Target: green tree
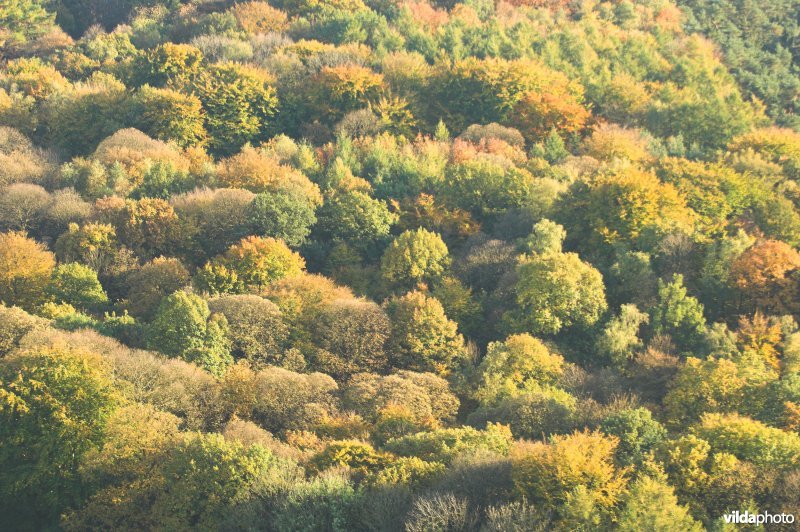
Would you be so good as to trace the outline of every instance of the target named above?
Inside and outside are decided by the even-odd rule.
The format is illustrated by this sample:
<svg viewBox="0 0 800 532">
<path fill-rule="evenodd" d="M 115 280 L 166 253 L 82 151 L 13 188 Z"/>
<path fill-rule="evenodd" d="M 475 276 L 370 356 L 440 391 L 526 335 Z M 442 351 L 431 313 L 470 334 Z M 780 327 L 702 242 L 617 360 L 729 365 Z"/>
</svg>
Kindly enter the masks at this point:
<svg viewBox="0 0 800 532">
<path fill-rule="evenodd" d="M 507 454 L 513 442 L 511 432 L 505 425 L 489 423 L 483 431 L 470 427 L 445 428 L 427 432 L 423 432 L 390 440 L 385 446 L 387 450 L 397 455 L 408 457 L 414 456 L 430 462 L 438 462 L 449 464 L 457 456 L 462 453 L 488 451 L 500 454 Z"/>
<path fill-rule="evenodd" d="M 166 141 L 173 141 L 181 147 L 195 146 L 203 143 L 207 137 L 204 126 L 201 102 L 196 96 L 165 88 L 156 88 L 145 85 L 133 96 L 131 113 L 135 118 L 135 127 L 146 133 L 153 138 Z"/>
<path fill-rule="evenodd" d="M 53 14 L 48 12 L 39 0 L 9 0 L 0 5 L 0 26 L 10 32 L 11 40 L 16 43 L 23 43 L 27 40 L 43 34 L 54 19 Z"/>
<path fill-rule="evenodd" d="M 449 258 L 447 246 L 438 234 L 430 232 L 423 228 L 419 228 L 415 231 L 406 231 L 396 238 L 385 251 L 381 260 L 381 270 L 383 278 L 393 286 L 409 289 L 423 282 L 432 283 L 441 277 L 449 265 Z"/>
<path fill-rule="evenodd" d="M 690 356 L 676 376 L 664 401 L 664 405 L 670 421 L 677 426 L 682 426 L 688 421 L 697 420 L 704 412 L 732 412 L 742 407 L 745 399 L 747 382 L 735 363 L 729 360 L 709 358 L 704 361 Z"/>
<path fill-rule="evenodd" d="M 61 512 L 82 502 L 85 494 L 78 469 L 82 456 L 102 443 L 105 424 L 119 401 L 110 369 L 98 354 L 81 349 L 54 345 L 39 347 L 7 356 L 0 365 L 0 505 L 0 524 L 7 529 L 37 529 L 54 527 Z"/>
<path fill-rule="evenodd" d="M 246 143 L 267 139 L 267 134 L 272 128 L 277 109 L 276 91 L 270 84 L 268 75 L 258 69 L 232 63 L 216 64 L 200 72 L 191 83 L 192 89 L 202 102 L 205 120 L 205 128 L 209 136 L 208 145 L 213 154 L 228 155 L 234 153 Z"/>
<path fill-rule="evenodd" d="M 630 466 L 634 465 L 638 467 L 648 458 L 648 453 L 655 450 L 658 445 L 663 441 L 667 434 L 666 429 L 657 421 L 653 419 L 650 410 L 641 407 L 634 409 L 626 409 L 612 414 L 604 419 L 600 426 L 601 431 L 608 435 L 617 437 L 619 441 L 616 451 L 616 456 L 619 463 L 625 466 Z"/>
<path fill-rule="evenodd" d="M 257 195 L 247 209 L 249 219 L 255 234 L 280 239 L 290 246 L 298 246 L 304 243 L 311 230 L 311 226 L 316 222 L 315 205 L 302 195 L 292 191 L 279 191 L 275 192 L 264 192 Z"/>
<path fill-rule="evenodd" d="M 521 209 L 529 206 L 533 203 L 535 195 L 534 178 L 528 170 L 511 165 L 505 165 L 489 158 L 477 158 L 448 166 L 446 178 L 438 184 L 439 192 L 445 203 L 450 207 L 462 209 L 468 211 L 480 221 L 495 218 L 510 209 Z"/>
<path fill-rule="evenodd" d="M 676 275 L 669 284 L 659 280 L 658 301 L 651 311 L 651 327 L 655 334 L 668 334 L 681 350 L 692 352 L 696 352 L 703 347 L 706 329 L 706 322 L 703 311 L 703 306 L 693 297 L 688 295 L 684 285 L 682 275 Z"/>
<path fill-rule="evenodd" d="M 127 125 L 129 98 L 124 84 L 109 74 L 96 72 L 91 78 L 74 86 L 72 90 L 54 93 L 47 100 L 48 112 L 45 118 L 46 139 L 67 156 L 86 155 L 92 152 L 101 141 Z"/>
<path fill-rule="evenodd" d="M 619 243 L 649 252 L 657 242 L 659 237 L 671 232 L 681 232 L 689 234 L 693 231 L 695 215 L 686 205 L 686 201 L 673 185 L 660 182 L 654 174 L 637 170 L 626 170 L 601 175 L 585 180 L 576 181 L 555 207 L 556 220 L 565 226 L 568 235 L 567 242 L 593 257 L 604 257 L 610 249 L 609 245 Z"/>
<path fill-rule="evenodd" d="M 150 348 L 174 357 L 179 357 L 189 362 L 193 362 L 214 374 L 222 374 L 233 361 L 230 353 L 226 320 L 221 315 L 212 315 L 205 300 L 198 296 L 185 291 L 178 291 L 163 299 L 147 332 L 147 343 Z"/>
<path fill-rule="evenodd" d="M 238 442 L 226 441 L 220 434 L 193 434 L 162 449 L 140 475 L 101 491 L 91 499 L 86 507 L 71 515 L 65 521 L 68 531 L 96 527 L 117 529 L 132 526 L 141 529 L 163 528 L 174 530 L 185 530 L 193 528 L 219 529 L 240 510 L 238 506 L 254 496 L 259 485 L 271 490 L 281 487 L 280 475 L 286 475 L 287 481 L 296 479 L 298 473 L 291 463 L 278 459 L 269 451 L 259 445 L 245 446 Z"/>
<path fill-rule="evenodd" d="M 545 218 L 539 221 L 533 226 L 533 230 L 530 236 L 526 239 L 525 245 L 528 251 L 539 254 L 554 253 L 561 253 L 563 243 L 566 236 L 566 232 L 562 226 Z"/>
<path fill-rule="evenodd" d="M 800 437 L 795 433 L 784 431 L 736 414 L 724 414 L 710 413 L 703 416 L 699 424 L 694 430 L 697 436 L 709 442 L 712 449 L 730 453 L 742 460 L 746 460 L 763 467 L 773 467 L 786 469 L 795 468 L 800 462 Z"/>
<path fill-rule="evenodd" d="M 50 296 L 54 298 L 58 303 L 67 303 L 81 310 L 94 310 L 108 303 L 108 298 L 97 277 L 97 272 L 88 267 L 78 263 L 69 263 L 57 266 L 53 272 L 52 280 L 47 290 Z"/>
<path fill-rule="evenodd" d="M 430 297 L 419 291 L 413 291 L 401 296 L 392 298 L 384 305 L 391 321 L 392 331 L 389 341 L 390 362 L 395 367 L 417 371 L 427 371 L 445 376 L 450 374 L 465 360 L 466 352 L 463 338 L 457 331 L 457 325 L 448 319 L 441 304 L 435 298 Z"/>
<path fill-rule="evenodd" d="M 643 348 L 643 343 L 639 337 L 639 332 L 642 325 L 648 323 L 650 317 L 641 311 L 634 305 L 621 305 L 619 315 L 611 319 L 606 325 L 596 342 L 597 354 L 619 367 L 623 367 L 634 357 L 637 350 Z"/>
<path fill-rule="evenodd" d="M 705 528 L 693 518 L 685 506 L 680 505 L 672 489 L 668 484 L 650 477 L 643 477 L 636 480 L 631 486 L 629 491 L 623 498 L 623 506 L 617 524 L 618 530 L 632 532 L 645 529 L 657 532 L 669 532 L 673 530 L 681 530 L 689 532 L 701 532 Z"/>
<path fill-rule="evenodd" d="M 314 232 L 319 238 L 326 239 L 340 240 L 346 242 L 359 250 L 367 251 L 377 242 L 388 239 L 390 229 L 396 218 L 383 201 L 375 199 L 363 192 L 357 191 L 337 193 L 327 199 L 318 212 L 318 220 Z"/>
<path fill-rule="evenodd" d="M 583 262 L 576 253 L 549 253 L 545 254 L 534 254 L 521 261 L 517 267 L 517 281 L 514 289 L 516 297 L 517 308 L 507 313 L 505 317 L 508 327 L 515 331 L 537 334 L 556 334 L 563 330 L 576 326 L 586 327 L 596 323 L 606 308 L 605 291 L 602 275 L 588 263 Z"/>
</svg>

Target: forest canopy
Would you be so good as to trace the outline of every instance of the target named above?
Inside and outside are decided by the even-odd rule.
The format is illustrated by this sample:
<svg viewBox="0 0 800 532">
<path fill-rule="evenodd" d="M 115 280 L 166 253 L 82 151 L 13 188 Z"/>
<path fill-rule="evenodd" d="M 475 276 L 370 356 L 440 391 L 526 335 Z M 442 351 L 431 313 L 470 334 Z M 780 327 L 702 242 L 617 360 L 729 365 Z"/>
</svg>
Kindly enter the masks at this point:
<svg viewBox="0 0 800 532">
<path fill-rule="evenodd" d="M 800 1 L 763 2 L 691 0 L 119 0 L 8 0 L 0 2 L 0 530 L 542 531 L 547 530 L 731 530 L 725 520 L 732 511 L 800 515 Z"/>
</svg>

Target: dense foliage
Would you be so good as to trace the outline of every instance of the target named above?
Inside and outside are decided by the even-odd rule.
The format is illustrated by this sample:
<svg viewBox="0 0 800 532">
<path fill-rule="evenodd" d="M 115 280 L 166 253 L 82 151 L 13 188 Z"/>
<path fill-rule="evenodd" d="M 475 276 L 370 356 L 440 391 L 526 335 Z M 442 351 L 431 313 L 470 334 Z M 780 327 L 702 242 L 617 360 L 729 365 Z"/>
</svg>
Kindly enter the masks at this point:
<svg viewBox="0 0 800 532">
<path fill-rule="evenodd" d="M 800 514 L 800 147 L 797 1 L 547 0 L 269 0 L 10 0 L 0 2 L 0 529 L 5 530 L 656 530 L 727 530 L 723 516 L 734 511 Z"/>
</svg>

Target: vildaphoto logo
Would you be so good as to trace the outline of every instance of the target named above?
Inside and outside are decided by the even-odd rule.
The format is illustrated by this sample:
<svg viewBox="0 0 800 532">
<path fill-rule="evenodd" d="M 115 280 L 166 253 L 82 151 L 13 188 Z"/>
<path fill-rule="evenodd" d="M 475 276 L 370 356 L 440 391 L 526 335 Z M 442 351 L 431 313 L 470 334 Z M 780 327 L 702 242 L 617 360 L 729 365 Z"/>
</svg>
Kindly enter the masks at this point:
<svg viewBox="0 0 800 532">
<path fill-rule="evenodd" d="M 792 514 L 779 513 L 781 514 L 772 514 L 768 512 L 754 513 L 747 511 L 742 512 L 738 511 L 734 511 L 723 516 L 726 524 L 791 524 L 795 522 L 795 516 Z"/>
</svg>

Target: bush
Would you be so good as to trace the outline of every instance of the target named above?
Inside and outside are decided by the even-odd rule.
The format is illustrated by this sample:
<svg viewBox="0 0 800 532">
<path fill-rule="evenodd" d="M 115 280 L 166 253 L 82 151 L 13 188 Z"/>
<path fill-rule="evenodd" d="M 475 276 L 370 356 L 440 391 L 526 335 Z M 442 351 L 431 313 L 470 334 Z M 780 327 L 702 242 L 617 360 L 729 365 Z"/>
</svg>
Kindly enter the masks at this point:
<svg viewBox="0 0 800 532">
<path fill-rule="evenodd" d="M 408 532 L 441 531 L 469 530 L 475 528 L 475 518 L 465 500 L 457 498 L 451 494 L 444 494 L 421 497 L 415 501 L 406 519 L 405 525 Z"/>
</svg>

